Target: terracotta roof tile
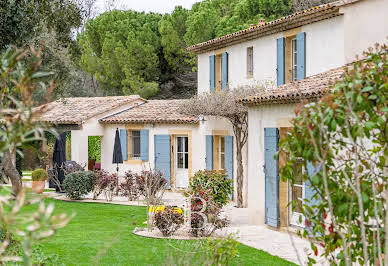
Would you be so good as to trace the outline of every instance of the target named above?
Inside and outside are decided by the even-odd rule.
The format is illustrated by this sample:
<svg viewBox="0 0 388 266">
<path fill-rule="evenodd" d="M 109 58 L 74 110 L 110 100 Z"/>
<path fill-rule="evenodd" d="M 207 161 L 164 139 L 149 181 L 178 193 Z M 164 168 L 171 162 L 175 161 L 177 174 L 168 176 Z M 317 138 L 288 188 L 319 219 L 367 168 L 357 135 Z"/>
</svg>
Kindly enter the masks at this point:
<svg viewBox="0 0 388 266">
<path fill-rule="evenodd" d="M 147 102 L 126 110 L 110 116 L 104 118 L 99 121 L 102 123 L 108 123 L 112 124 L 121 123 L 180 123 L 184 124 L 189 123 L 198 123 L 199 121 L 197 117 L 185 115 L 179 112 L 180 106 L 187 100 L 148 100 Z"/>
<path fill-rule="evenodd" d="M 198 54 L 221 48 L 238 43 L 283 31 L 301 26 L 333 17 L 342 15 L 339 11 L 340 7 L 351 3 L 361 1 L 359 0 L 342 0 L 331 3 L 317 6 L 277 19 L 273 21 L 260 23 L 243 30 L 226 35 L 201 43 L 188 47 L 187 50 Z"/>
<path fill-rule="evenodd" d="M 246 104 L 263 105 L 267 104 L 292 103 L 299 102 L 304 99 L 316 99 L 323 96 L 338 79 L 342 77 L 345 71 L 346 66 L 341 67 L 337 68 L 312 76 L 308 77 L 302 80 L 286 84 L 259 94 L 249 96 L 239 100 L 239 102 Z"/>
<path fill-rule="evenodd" d="M 139 100 L 144 100 L 137 95 L 133 95 L 129 96 L 119 96 L 97 97 L 63 98 L 47 104 L 44 106 L 45 112 L 39 116 L 38 120 L 44 122 L 56 124 L 80 124 L 84 121 L 90 118 L 132 102 Z"/>
</svg>

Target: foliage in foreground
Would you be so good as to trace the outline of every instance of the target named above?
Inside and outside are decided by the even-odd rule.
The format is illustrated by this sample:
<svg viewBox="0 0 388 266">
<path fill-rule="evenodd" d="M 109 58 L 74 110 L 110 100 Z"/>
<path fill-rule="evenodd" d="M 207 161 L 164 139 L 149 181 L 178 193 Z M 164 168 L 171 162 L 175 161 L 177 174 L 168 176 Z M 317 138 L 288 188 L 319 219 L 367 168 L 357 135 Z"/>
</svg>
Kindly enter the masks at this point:
<svg viewBox="0 0 388 266">
<path fill-rule="evenodd" d="M 388 219 L 387 210 L 388 198 L 388 126 L 388 50 L 386 46 L 376 45 L 376 50 L 371 49 L 365 53 L 366 59 L 359 61 L 348 67 L 342 80 L 338 81 L 330 93 L 317 102 L 307 104 L 297 111 L 297 116 L 293 123 L 293 128 L 281 146 L 288 155 L 287 163 L 281 174 L 283 179 L 288 179 L 293 185 L 296 177 L 297 166 L 301 160 L 304 168 L 309 164 L 315 165 L 315 173 L 304 173 L 302 177 L 305 182 L 312 185 L 316 192 L 311 202 L 304 202 L 303 213 L 306 218 L 306 226 L 303 235 L 319 242 L 325 252 L 320 255 L 328 258 L 333 264 L 348 265 L 355 263 L 363 264 L 388 265 L 388 243 L 385 242 L 388 236 Z M 319 253 L 317 247 L 312 243 L 312 249 L 315 254 Z M 315 263 L 314 259 L 310 257 L 310 263 Z"/>
<path fill-rule="evenodd" d="M 44 138 L 43 131 L 46 127 L 33 118 L 37 117 L 46 107 L 34 108 L 33 94 L 38 88 L 46 93 L 46 98 L 48 98 L 55 87 L 51 81 L 49 84 L 43 80 L 52 74 L 41 71 L 42 56 L 41 51 L 29 50 L 21 50 L 14 48 L 9 48 L 1 55 L 0 72 L 0 159 L 1 157 L 0 170 L 11 180 L 14 197 L 21 190 L 22 186 L 21 177 L 13 160 L 17 152 L 21 158 L 23 155 L 21 147 L 28 143 Z"/>
<path fill-rule="evenodd" d="M 18 194 L 15 200 L 11 199 L 11 195 L 2 196 L 0 212 L 1 226 L 0 260 L 2 263 L 7 262 L 23 262 L 24 265 L 31 266 L 33 262 L 38 264 L 41 259 L 49 260 L 52 258 L 46 257 L 42 257 L 43 255 L 41 251 L 35 249 L 38 247 L 33 245 L 43 240 L 54 235 L 58 229 L 65 227 L 73 217 L 65 214 L 53 214 L 54 208 L 53 202 L 47 205 L 43 202 L 42 197 L 32 194 L 27 194 L 27 191 L 23 189 Z M 39 204 L 38 209 L 28 214 L 23 211 L 24 207 L 35 204 Z M 44 260 L 44 263 L 49 262 Z"/>
</svg>

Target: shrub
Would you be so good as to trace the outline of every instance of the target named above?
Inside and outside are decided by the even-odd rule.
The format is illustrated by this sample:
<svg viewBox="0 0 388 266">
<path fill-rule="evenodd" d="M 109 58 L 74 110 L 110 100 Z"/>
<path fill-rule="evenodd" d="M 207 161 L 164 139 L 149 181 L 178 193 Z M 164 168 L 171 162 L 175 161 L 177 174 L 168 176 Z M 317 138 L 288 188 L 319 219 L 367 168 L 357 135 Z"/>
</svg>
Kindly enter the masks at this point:
<svg viewBox="0 0 388 266">
<path fill-rule="evenodd" d="M 117 188 L 117 174 L 111 174 L 106 171 L 102 170 L 95 172 L 96 178 L 94 179 L 93 186 L 93 199 L 97 199 L 100 194 L 103 193 L 106 200 L 108 201 L 112 201 L 113 199 L 114 192 Z"/>
<path fill-rule="evenodd" d="M 33 181 L 44 181 L 48 179 L 48 174 L 46 170 L 38 168 L 40 169 L 36 169 L 32 172 L 32 176 L 31 177 Z"/>
<path fill-rule="evenodd" d="M 67 175 L 63 183 L 63 187 L 68 197 L 75 200 L 80 199 L 84 196 L 86 195 L 93 190 L 93 186 L 95 177 L 95 173 L 88 171 L 78 171 Z"/>
<path fill-rule="evenodd" d="M 167 184 L 167 180 L 163 178 L 162 173 L 159 171 L 149 171 L 143 170 L 139 176 L 138 175 L 137 181 L 139 188 L 140 193 L 147 199 L 150 201 L 150 204 L 158 204 L 157 199 L 160 198 L 158 195 L 159 194 L 165 190 Z"/>
<path fill-rule="evenodd" d="M 220 204 L 216 203 L 213 198 L 211 188 L 206 190 L 202 190 L 192 196 L 191 201 L 191 227 L 190 232 L 192 236 L 199 237 L 207 237 L 211 235 L 218 229 L 225 228 L 228 224 L 228 219 L 220 217 L 221 212 L 221 208 Z M 203 216 L 198 213 L 200 212 L 206 216 L 206 221 Z M 204 207 L 204 201 L 207 204 Z"/>
<path fill-rule="evenodd" d="M 194 195 L 203 190 L 211 190 L 210 194 L 212 197 L 215 203 L 219 204 L 221 207 L 227 204 L 229 197 L 233 190 L 232 183 L 234 182 L 230 179 L 229 179 L 225 171 L 216 171 L 202 170 L 204 171 L 199 171 L 195 173 L 195 175 L 191 178 L 189 186 L 188 195 Z"/>
<path fill-rule="evenodd" d="M 177 210 L 177 208 L 169 206 L 166 206 L 163 211 L 158 211 L 155 213 L 154 220 L 154 224 L 160 231 L 163 235 L 164 236 L 170 236 L 180 228 L 184 222 L 184 218 L 182 212 Z"/>
<path fill-rule="evenodd" d="M 140 195 L 139 183 L 140 184 L 142 183 L 137 181 L 139 181 L 141 177 L 137 174 L 132 172 L 133 171 L 128 171 L 127 173 L 126 171 L 124 178 L 124 182 L 120 184 L 120 195 L 123 196 L 127 197 L 129 201 L 133 201 L 138 199 Z"/>
</svg>

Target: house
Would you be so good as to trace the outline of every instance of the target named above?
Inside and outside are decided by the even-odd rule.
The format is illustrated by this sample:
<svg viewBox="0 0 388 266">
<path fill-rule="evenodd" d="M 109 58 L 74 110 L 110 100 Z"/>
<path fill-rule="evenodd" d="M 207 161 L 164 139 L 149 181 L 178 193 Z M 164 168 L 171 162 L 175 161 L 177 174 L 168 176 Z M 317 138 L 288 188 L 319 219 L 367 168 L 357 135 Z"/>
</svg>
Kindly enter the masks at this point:
<svg viewBox="0 0 388 266">
<path fill-rule="evenodd" d="M 297 103 L 304 99 L 314 101 L 325 93 L 333 82 L 342 76 L 345 65 L 355 60 L 357 55 L 362 55 L 363 51 L 377 43 L 386 43 L 388 34 L 388 0 L 344 0 L 314 7 L 270 22 L 260 22 L 256 25 L 252 25 L 247 29 L 192 46 L 187 49 L 198 55 L 198 93 L 221 90 L 243 86 L 252 86 L 263 81 L 270 81 L 278 86 L 257 95 L 253 95 L 241 100 L 248 108 L 248 172 L 247 178 L 249 219 L 250 224 L 265 224 L 273 228 L 305 226 L 298 220 L 299 212 L 288 209 L 287 204 L 291 199 L 300 200 L 311 197 L 312 192 L 309 184 L 300 183 L 291 188 L 289 184 L 280 182 L 278 172 L 285 159 L 284 155 L 279 154 L 279 159 L 275 161 L 274 156 L 278 150 L 278 140 L 283 137 L 291 123 Z M 316 170 L 310 165 L 305 171 L 312 173 Z"/>
<path fill-rule="evenodd" d="M 233 131 L 230 125 L 221 119 L 211 118 L 202 119 L 186 115 L 182 115 L 179 111 L 180 106 L 184 104 L 186 100 L 146 100 L 136 95 L 128 96 L 95 97 L 89 98 L 65 98 L 50 103 L 45 107 L 45 111 L 38 120 L 54 125 L 60 131 L 66 130 L 71 132 L 71 159 L 83 165 L 87 165 L 88 159 L 88 136 L 101 136 L 101 168 L 112 173 L 116 171 L 116 165 L 112 163 L 114 141 L 116 129 L 119 129 L 124 164 L 119 165 L 119 176 L 123 176 L 125 172 L 130 170 L 136 172 L 152 169 L 160 170 L 168 181 L 168 187 L 173 190 L 184 189 L 188 187 L 189 179 L 196 171 L 206 169 L 225 169 L 229 177 L 233 180 L 235 169 Z"/>
</svg>

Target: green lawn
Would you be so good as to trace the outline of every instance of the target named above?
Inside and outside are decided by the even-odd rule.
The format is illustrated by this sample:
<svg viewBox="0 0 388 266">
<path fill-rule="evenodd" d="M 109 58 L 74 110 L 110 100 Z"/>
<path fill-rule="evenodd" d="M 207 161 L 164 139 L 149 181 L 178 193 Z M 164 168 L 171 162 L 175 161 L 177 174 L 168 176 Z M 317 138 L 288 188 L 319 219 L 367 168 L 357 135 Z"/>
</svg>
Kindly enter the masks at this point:
<svg viewBox="0 0 388 266">
<path fill-rule="evenodd" d="M 146 238 L 133 235 L 132 230 L 137 226 L 144 226 L 145 217 L 145 207 L 92 203 L 70 202 L 48 199 L 47 202 L 55 202 L 56 212 L 76 213 L 76 217 L 64 228 L 58 231 L 55 236 L 43 242 L 43 251 L 46 255 L 57 254 L 60 261 L 67 265 L 93 265 L 97 262 L 101 265 L 163 265 L 168 261 L 176 261 L 183 258 L 190 258 L 198 245 L 198 241 L 184 241 Z M 267 253 L 241 244 L 239 248 L 239 256 L 235 261 L 235 265 L 293 265 L 293 264 L 277 257 L 272 256 Z M 196 265 L 195 260 L 189 265 Z"/>
</svg>

